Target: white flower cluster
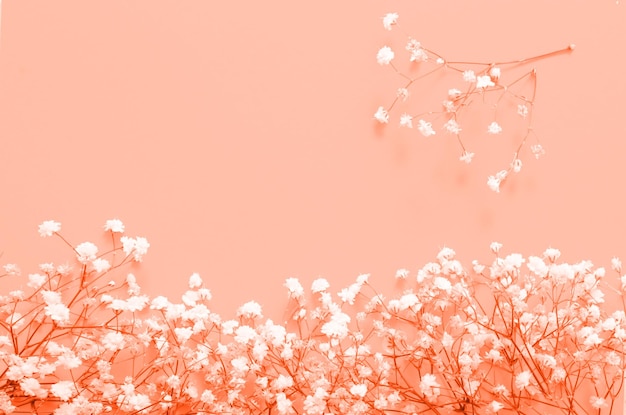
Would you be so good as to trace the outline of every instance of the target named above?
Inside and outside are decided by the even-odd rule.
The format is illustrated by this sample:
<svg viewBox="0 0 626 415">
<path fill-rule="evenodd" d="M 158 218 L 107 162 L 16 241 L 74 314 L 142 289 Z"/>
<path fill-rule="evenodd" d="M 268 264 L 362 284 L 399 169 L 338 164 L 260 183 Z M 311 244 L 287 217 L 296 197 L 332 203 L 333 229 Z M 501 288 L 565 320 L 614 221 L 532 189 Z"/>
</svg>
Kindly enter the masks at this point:
<svg viewBox="0 0 626 415">
<path fill-rule="evenodd" d="M 440 127 L 433 125 L 434 120 L 443 120 L 440 125 L 442 130 L 455 136 L 461 150 L 460 161 L 470 164 L 475 154 L 467 149 L 462 138 L 459 121 L 467 111 L 468 107 L 476 102 L 485 102 L 488 96 L 495 96 L 489 108 L 494 108 L 494 119 L 498 112 L 499 105 L 505 98 L 514 101 L 517 105 L 517 113 L 525 123 L 526 129 L 513 155 L 512 162 L 504 171 L 488 178 L 487 184 L 490 189 L 497 192 L 508 173 L 521 171 L 522 163 L 519 156 L 531 135 L 536 138 L 531 122 L 536 89 L 536 70 L 533 69 L 507 83 L 504 74 L 506 68 L 518 67 L 522 64 L 573 50 L 574 46 L 533 57 L 515 61 L 485 64 L 478 62 L 457 62 L 443 58 L 440 54 L 426 48 L 417 40 L 410 38 L 405 48 L 408 53 L 409 70 L 402 72 L 392 62 L 397 56 L 392 47 L 386 45 L 378 50 L 377 59 L 379 64 L 392 66 L 395 73 L 401 76 L 405 83 L 398 89 L 395 97 L 389 106 L 378 106 L 373 118 L 380 123 L 388 124 L 390 120 L 389 114 L 394 107 L 407 101 L 410 95 L 409 90 L 418 81 L 438 72 L 457 73 L 461 75 L 454 82 L 461 81 L 466 86 L 451 88 L 443 99 L 441 110 L 413 115 L 406 111 L 400 115 L 399 126 L 411 129 L 415 126 L 413 120 L 417 119 L 417 128 L 423 137 L 434 136 Z M 394 12 L 386 14 L 382 19 L 384 29 L 390 30 L 399 25 L 399 14 Z M 501 135 L 504 127 L 494 120 L 483 131 L 490 135 Z M 529 145 L 532 153 L 537 159 L 545 153 L 539 142 Z M 530 88 L 526 93 L 520 87 L 522 80 L 527 80 Z M 433 122 L 424 118 L 433 117 Z M 478 95 L 480 99 L 473 99 Z"/>
<path fill-rule="evenodd" d="M 604 285 L 623 298 L 626 286 L 620 259 L 612 258 L 611 269 L 618 274 L 616 288 L 608 285 L 605 268 L 595 268 L 588 260 L 573 264 L 557 262 L 561 252 L 551 247 L 540 256 L 501 255 L 503 245 L 495 242 L 489 246 L 495 258 L 488 266 L 474 261 L 469 271 L 457 260 L 455 251 L 447 247 L 414 274 L 403 268 L 396 273 L 396 283 L 405 284 L 403 293 L 388 299 L 372 290 L 368 274 L 359 275 L 355 282 L 333 294 L 326 278 L 314 279 L 308 292 L 296 277 L 285 280 L 286 296 L 295 306 L 292 320 L 282 325 L 264 317 L 261 305 L 251 300 L 238 308 L 235 319 L 225 319 L 210 310 L 211 293 L 197 273 L 192 273 L 180 301 L 144 295 L 133 273 L 116 282 L 112 272 L 144 255 L 147 242 L 120 242 L 108 253 L 110 266 L 103 272 L 93 264 L 102 257 L 90 242 L 74 246 L 79 276 L 66 267 L 45 263 L 23 283 L 27 289 L 0 294 L 0 413 L 31 412 L 59 415 L 161 413 L 297 414 L 312 415 L 332 413 L 367 414 L 372 412 L 417 413 L 464 412 L 468 402 L 491 413 L 529 413 L 532 407 L 546 405 L 566 412 L 575 406 L 583 413 L 613 407 L 625 374 L 626 314 L 623 309 L 607 310 Z M 60 235 L 60 223 L 46 220 L 39 229 L 44 236 Z M 106 222 L 105 231 L 122 235 L 123 224 L 118 220 Z M 0 278 L 21 278 L 18 274 L 6 271 Z M 123 260 L 115 262 L 116 251 L 124 252 Z"/>
</svg>

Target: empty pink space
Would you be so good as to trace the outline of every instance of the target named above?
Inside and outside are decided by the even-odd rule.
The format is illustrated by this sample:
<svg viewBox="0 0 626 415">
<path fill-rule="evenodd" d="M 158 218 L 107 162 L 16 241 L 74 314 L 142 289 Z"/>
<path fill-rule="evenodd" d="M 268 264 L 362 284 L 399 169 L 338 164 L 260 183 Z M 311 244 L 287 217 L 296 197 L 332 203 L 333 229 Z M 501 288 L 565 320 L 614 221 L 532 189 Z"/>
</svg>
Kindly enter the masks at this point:
<svg viewBox="0 0 626 415">
<path fill-rule="evenodd" d="M 146 236 L 152 245 L 142 265 L 133 270 L 149 295 L 166 294 L 177 300 L 192 272 L 199 272 L 213 293 L 215 310 L 231 315 L 241 303 L 254 299 L 262 304 L 267 315 L 281 317 L 288 299 L 282 284 L 287 277 L 299 277 L 306 285 L 322 275 L 338 289 L 354 281 L 358 274 L 371 273 L 371 284 L 390 291 L 398 267 L 414 272 L 445 246 L 453 247 L 462 261 L 490 260 L 489 243 L 503 242 L 503 251 L 540 255 L 548 246 L 559 247 L 566 261 L 586 259 L 607 267 L 612 256 L 625 256 L 623 190 L 625 64 L 626 16 L 624 6 L 612 1 L 474 1 L 298 2 L 44 1 L 3 1 L 0 61 L 0 182 L 3 198 L 0 217 L 0 247 L 3 262 L 14 262 L 31 271 L 41 262 L 72 257 L 60 241 L 39 238 L 36 225 L 49 218 L 61 221 L 64 235 L 74 244 L 89 240 L 105 245 L 102 226 L 107 218 L 121 218 L 130 235 Z M 417 130 L 400 129 L 396 120 L 381 126 L 372 118 L 378 106 L 389 106 L 403 80 L 390 68 L 376 63 L 376 52 L 385 44 L 402 53 L 407 33 L 448 60 L 501 61 L 521 59 L 576 44 L 576 51 L 533 62 L 521 70 L 537 70 L 537 90 L 532 125 L 547 154 L 536 161 L 527 147 L 522 154 L 524 169 L 505 183 L 498 195 L 487 188 L 487 177 L 508 166 L 514 139 L 485 134 L 491 111 L 487 103 L 478 114 L 466 143 L 477 153 L 471 165 L 459 162 L 459 148 L 453 135 L 421 136 Z M 463 85 L 459 74 L 450 73 L 416 84 L 413 97 L 438 112 L 441 92 Z M 381 18 L 386 12 L 398 12 L 400 32 L 384 30 Z M 514 115 L 501 114 L 501 121 L 513 125 Z"/>
</svg>

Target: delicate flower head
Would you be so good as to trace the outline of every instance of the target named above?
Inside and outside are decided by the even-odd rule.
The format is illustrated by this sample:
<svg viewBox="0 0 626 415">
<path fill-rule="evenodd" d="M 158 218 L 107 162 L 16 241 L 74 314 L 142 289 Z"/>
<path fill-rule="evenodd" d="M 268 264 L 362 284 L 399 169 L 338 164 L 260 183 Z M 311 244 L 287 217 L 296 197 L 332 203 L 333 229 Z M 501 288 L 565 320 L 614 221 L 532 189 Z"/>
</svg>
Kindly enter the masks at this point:
<svg viewBox="0 0 626 415">
<path fill-rule="evenodd" d="M 203 285 L 203 281 L 199 274 L 197 273 L 192 273 L 192 274 L 189 278 L 188 282 L 188 286 L 190 289 L 194 289 L 199 288 Z"/>
<path fill-rule="evenodd" d="M 527 106 L 523 104 L 519 104 L 517 108 L 517 114 L 521 116 L 522 118 L 526 118 L 528 116 L 529 110 Z"/>
<path fill-rule="evenodd" d="M 472 70 L 467 70 L 463 72 L 463 80 L 466 82 L 472 83 L 476 81 L 476 76 L 474 71 Z"/>
<path fill-rule="evenodd" d="M 545 151 L 542 146 L 541 144 L 534 144 L 536 145 L 531 145 L 531 152 L 532 152 L 536 159 L 538 159 L 542 156 L 545 155 Z"/>
<path fill-rule="evenodd" d="M 448 97 L 451 99 L 455 99 L 459 97 L 462 93 L 463 92 L 458 89 L 454 88 L 448 90 Z"/>
<path fill-rule="evenodd" d="M 74 381 L 64 381 L 62 380 L 52 384 L 50 391 L 52 395 L 57 397 L 64 401 L 68 401 L 71 397 L 75 395 L 77 392 Z"/>
<path fill-rule="evenodd" d="M 110 219 L 108 220 L 107 220 L 104 227 L 105 231 L 110 231 L 114 233 L 122 233 L 126 230 L 122 221 L 118 219 Z"/>
<path fill-rule="evenodd" d="M 487 132 L 494 135 L 498 134 L 502 132 L 502 129 L 500 125 L 495 121 L 493 121 L 488 127 Z"/>
<path fill-rule="evenodd" d="M 522 372 L 515 376 L 515 385 L 519 390 L 523 390 L 527 388 L 530 384 L 530 382 L 532 375 L 530 371 L 527 370 Z"/>
<path fill-rule="evenodd" d="M 292 277 L 286 279 L 284 285 L 287 289 L 289 293 L 290 298 L 298 299 L 302 298 L 304 294 L 304 290 L 298 279 Z"/>
<path fill-rule="evenodd" d="M 386 65 L 390 64 L 393 59 L 394 59 L 395 55 L 393 51 L 390 47 L 386 46 L 384 46 L 378 51 L 377 56 L 377 62 L 381 65 Z"/>
<path fill-rule="evenodd" d="M 512 170 L 516 173 L 519 173 L 521 170 L 522 166 L 522 162 L 520 159 L 516 158 L 511 164 L 511 166 Z"/>
<path fill-rule="evenodd" d="M 387 111 L 381 106 L 379 106 L 375 114 L 374 113 L 374 118 L 381 123 L 388 123 L 389 119 L 389 116 Z"/>
<path fill-rule="evenodd" d="M 330 285 L 326 279 L 322 278 L 318 278 L 313 281 L 311 286 L 311 290 L 313 293 L 317 293 L 322 292 L 326 290 L 330 287 Z"/>
<path fill-rule="evenodd" d="M 488 179 L 487 184 L 489 188 L 493 191 L 497 193 L 499 193 L 500 189 L 501 180 L 493 176 L 489 176 Z"/>
<path fill-rule="evenodd" d="M 475 154 L 476 153 L 465 151 L 464 152 L 459 158 L 459 160 L 464 162 L 468 164 L 471 163 L 472 160 Z"/>
<path fill-rule="evenodd" d="M 408 99 L 409 95 L 409 91 L 407 88 L 403 87 L 399 88 L 398 87 L 397 93 L 396 91 L 398 97 L 405 101 Z"/>
<path fill-rule="evenodd" d="M 504 405 L 498 401 L 494 400 L 489 404 L 488 408 L 490 412 L 495 413 L 499 412 L 500 410 L 504 408 Z"/>
<path fill-rule="evenodd" d="M 496 79 L 496 80 L 500 78 L 501 74 L 501 70 L 499 67 L 495 67 L 495 66 L 490 69 L 489 74 L 491 78 Z"/>
<path fill-rule="evenodd" d="M 492 78 L 488 75 L 483 75 L 485 76 L 478 76 L 476 79 L 476 87 L 482 89 L 495 86 L 495 83 L 490 79 Z"/>
<path fill-rule="evenodd" d="M 96 258 L 96 259 L 92 261 L 92 265 L 95 271 L 99 273 L 104 272 L 110 269 L 111 265 L 108 260 L 107 260 L 103 258 Z"/>
<path fill-rule="evenodd" d="M 47 237 L 51 236 L 55 233 L 61 232 L 60 231 L 61 227 L 61 223 L 51 220 L 46 220 L 40 224 L 38 230 L 39 230 L 39 234 L 43 237 Z"/>
<path fill-rule="evenodd" d="M 490 244 L 490 248 L 493 253 L 497 254 L 500 250 L 502 246 L 502 244 L 498 242 L 493 242 Z"/>
<path fill-rule="evenodd" d="M 434 402 L 440 394 L 440 384 L 438 383 L 435 375 L 426 373 L 422 376 L 419 387 L 421 392 L 426 398 L 430 402 Z"/>
<path fill-rule="evenodd" d="M 611 260 L 611 268 L 615 271 L 619 273 L 621 273 L 622 268 L 622 264 L 620 259 L 616 257 L 613 257 Z"/>
<path fill-rule="evenodd" d="M 444 124 L 444 128 L 450 133 L 459 135 L 458 134 L 460 133 L 461 129 L 458 124 L 456 120 L 452 119 L 450 119 Z"/>
<path fill-rule="evenodd" d="M 79 262 L 84 263 L 95 260 L 98 252 L 98 247 L 94 244 L 90 242 L 84 242 L 78 245 L 77 245 L 75 249 Z"/>
<path fill-rule="evenodd" d="M 237 314 L 239 317 L 254 318 L 262 317 L 262 309 L 261 305 L 254 301 L 249 301 L 238 308 Z"/>
<path fill-rule="evenodd" d="M 404 113 L 400 118 L 400 126 L 411 128 L 413 127 L 412 120 L 413 117 L 408 114 Z"/>
<path fill-rule="evenodd" d="M 386 30 L 391 30 L 393 25 L 397 25 L 397 20 L 399 16 L 398 13 L 387 13 L 383 18 L 383 25 Z"/>
<path fill-rule="evenodd" d="M 403 269 L 398 269 L 395 274 L 395 278 L 398 279 L 406 279 L 409 274 L 409 270 L 402 268 Z"/>
<path fill-rule="evenodd" d="M 418 122 L 418 129 L 423 136 L 428 137 L 436 134 L 433 128 L 432 129 L 432 124 L 421 119 Z"/>
<path fill-rule="evenodd" d="M 560 257 L 561 253 L 557 248 L 552 248 L 550 247 L 544 251 L 544 256 L 552 262 L 554 262 Z"/>
<path fill-rule="evenodd" d="M 608 404 L 605 399 L 598 396 L 591 396 L 590 399 L 590 403 L 593 408 L 598 409 L 608 406 Z"/>
</svg>

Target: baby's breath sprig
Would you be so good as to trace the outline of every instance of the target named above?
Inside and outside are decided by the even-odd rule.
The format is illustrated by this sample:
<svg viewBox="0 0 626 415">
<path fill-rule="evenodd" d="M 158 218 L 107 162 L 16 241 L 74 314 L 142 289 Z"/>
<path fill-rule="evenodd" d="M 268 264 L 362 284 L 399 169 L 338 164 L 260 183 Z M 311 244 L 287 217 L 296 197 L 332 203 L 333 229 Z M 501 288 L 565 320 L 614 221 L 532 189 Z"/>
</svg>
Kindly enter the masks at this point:
<svg viewBox="0 0 626 415">
<path fill-rule="evenodd" d="M 397 271 L 395 283 L 403 284 L 403 291 L 386 297 L 375 289 L 368 274 L 359 275 L 353 283 L 335 292 L 326 278 L 315 279 L 307 290 L 297 278 L 285 279 L 289 321 L 281 325 L 264 316 L 261 304 L 250 300 L 238 308 L 234 318 L 227 319 L 210 310 L 211 293 L 197 272 L 188 277 L 188 289 L 179 300 L 143 295 L 134 274 L 118 275 L 125 264 L 142 260 L 150 244 L 143 238 L 128 238 L 121 220 L 107 220 L 104 229 L 112 238 L 113 249 L 102 254 L 94 243 L 70 244 L 61 234 L 61 223 L 46 220 L 38 229 L 42 237 L 56 236 L 69 245 L 76 267 L 43 263 L 36 272 L 22 276 L 17 265 L 7 264 L 0 276 L 23 282 L 20 289 L 0 293 L 0 414 L 34 413 L 56 415 L 189 414 L 288 415 L 355 414 L 458 414 L 617 413 L 616 403 L 623 395 L 626 349 L 625 278 L 619 258 L 611 258 L 611 268 L 618 276 L 611 280 L 604 269 L 586 261 L 571 264 L 559 262 L 560 250 L 549 247 L 541 256 L 504 255 L 501 243 L 490 244 L 493 260 L 486 266 L 475 260 L 470 267 L 463 266 L 452 249 L 444 246 L 433 260 L 413 273 L 405 268 Z M 621 297 L 608 308 L 605 295 Z"/>
<path fill-rule="evenodd" d="M 417 126 L 417 130 L 425 137 L 435 136 L 440 131 L 455 136 L 460 148 L 459 160 L 469 164 L 476 154 L 469 149 L 462 137 L 461 128 L 463 116 L 478 96 L 481 102 L 486 102 L 488 94 L 495 97 L 492 120 L 480 134 L 501 135 L 504 129 L 498 121 L 500 104 L 506 99 L 513 100 L 518 116 L 525 121 L 525 128 L 508 166 L 487 179 L 487 184 L 492 191 L 499 192 L 501 184 L 508 178 L 511 172 L 518 173 L 522 167 L 521 152 L 531 136 L 536 140 L 530 147 L 531 152 L 537 159 L 544 155 L 545 151 L 532 127 L 532 119 L 537 87 L 537 70 L 532 68 L 514 80 L 506 81 L 506 74 L 515 67 L 521 67 L 534 62 L 575 50 L 575 45 L 571 44 L 565 48 L 518 60 L 489 62 L 448 60 L 442 55 L 422 45 L 419 41 L 407 35 L 408 41 L 404 48 L 408 55 L 408 60 L 418 71 L 418 75 L 410 75 L 400 70 L 394 63 L 397 53 L 389 46 L 384 46 L 377 52 L 377 62 L 381 65 L 390 67 L 405 81 L 398 89 L 390 104 L 386 106 L 379 106 L 373 117 L 379 122 L 385 124 L 390 123 L 390 114 L 396 106 L 409 100 L 411 92 L 417 82 L 440 72 L 450 73 L 465 84 L 461 87 L 451 87 L 443 98 L 441 109 L 418 113 L 403 112 L 399 117 L 399 125 L 408 129 Z M 401 32 L 397 13 L 388 13 L 383 18 L 383 27 L 388 30 L 395 28 Z M 530 94 L 524 94 L 522 84 L 530 83 Z"/>
</svg>

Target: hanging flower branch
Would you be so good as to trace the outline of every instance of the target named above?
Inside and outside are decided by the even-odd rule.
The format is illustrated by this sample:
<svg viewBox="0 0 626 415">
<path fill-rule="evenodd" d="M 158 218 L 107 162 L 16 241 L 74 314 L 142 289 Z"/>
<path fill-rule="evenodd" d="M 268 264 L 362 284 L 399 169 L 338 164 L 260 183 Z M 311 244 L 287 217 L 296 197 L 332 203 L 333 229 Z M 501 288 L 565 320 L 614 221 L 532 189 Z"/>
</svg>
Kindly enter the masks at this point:
<svg viewBox="0 0 626 415">
<path fill-rule="evenodd" d="M 622 390 L 625 368 L 626 315 L 623 307 L 609 311 L 604 303 L 605 294 L 622 296 L 626 286 L 620 260 L 612 259 L 613 279 L 587 261 L 574 264 L 558 262 L 560 251 L 550 248 L 541 256 L 501 255 L 501 244 L 492 243 L 492 264 L 463 266 L 449 247 L 441 250 L 434 260 L 413 273 L 399 269 L 395 278 L 405 286 L 402 294 L 387 298 L 376 291 L 366 273 L 346 288 L 333 292 L 328 281 L 319 277 L 307 291 L 297 278 L 285 280 L 288 321 L 280 325 L 263 316 L 261 304 L 251 301 L 239 306 L 234 317 L 226 320 L 210 309 L 211 293 L 197 273 L 188 278 L 188 289 L 179 301 L 143 295 L 134 275 L 121 272 L 130 263 L 142 260 L 150 245 L 145 238 L 125 236 L 123 222 L 110 219 L 103 228 L 111 236 L 112 248 L 102 253 L 91 241 L 73 245 L 60 235 L 61 225 L 54 221 L 44 221 L 38 230 L 43 237 L 57 236 L 73 250 L 71 265 L 41 264 L 38 271 L 22 275 L 17 265 L 6 264 L 0 279 L 16 279 L 20 289 L 0 293 L 0 413 L 29 413 L 62 415 L 129 414 L 408 414 L 592 414 L 616 414 L 615 403 Z"/>
<path fill-rule="evenodd" d="M 516 104 L 517 114 L 525 124 L 525 131 L 521 137 L 508 166 L 487 179 L 487 183 L 490 189 L 496 192 L 500 192 L 500 186 L 512 172 L 517 173 L 522 169 L 521 152 L 532 134 L 535 143 L 530 144 L 530 150 L 537 159 L 546 153 L 532 127 L 532 118 L 537 86 L 537 73 L 534 67 L 515 79 L 504 81 L 508 69 L 574 50 L 573 44 L 563 49 L 519 60 L 486 63 L 482 62 L 467 62 L 448 60 L 438 53 L 425 47 L 409 35 L 404 49 L 413 70 L 417 70 L 417 74 L 410 75 L 400 71 L 394 63 L 397 54 L 390 46 L 383 46 L 377 53 L 377 62 L 381 65 L 390 67 L 404 80 L 404 84 L 398 89 L 392 102 L 387 106 L 379 106 L 373 117 L 382 124 L 389 123 L 391 111 L 401 102 L 407 101 L 411 95 L 411 90 L 417 82 L 441 72 L 451 73 L 461 86 L 450 88 L 442 99 L 441 109 L 415 114 L 404 112 L 399 116 L 399 126 L 409 128 L 416 128 L 425 137 L 430 137 L 442 132 L 456 137 L 460 150 L 460 160 L 470 164 L 476 153 L 470 151 L 462 138 L 462 117 L 477 96 L 483 103 L 487 95 L 495 96 L 492 120 L 479 134 L 500 135 L 504 131 L 498 120 L 500 103 L 506 98 L 512 99 Z M 383 27 L 389 31 L 398 26 L 398 13 L 388 13 L 383 18 Z M 524 95 L 520 86 L 526 82 L 530 82 L 530 94 Z"/>
</svg>

